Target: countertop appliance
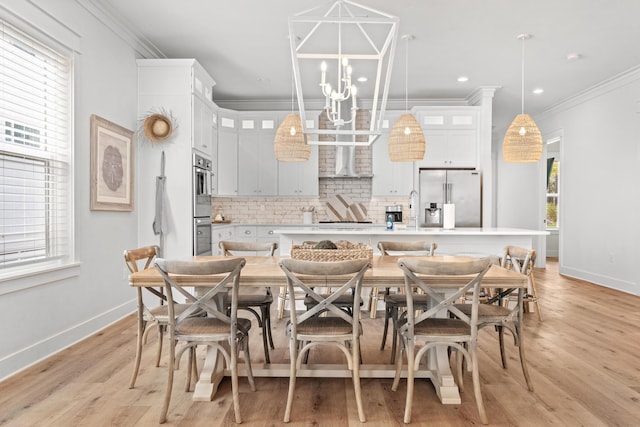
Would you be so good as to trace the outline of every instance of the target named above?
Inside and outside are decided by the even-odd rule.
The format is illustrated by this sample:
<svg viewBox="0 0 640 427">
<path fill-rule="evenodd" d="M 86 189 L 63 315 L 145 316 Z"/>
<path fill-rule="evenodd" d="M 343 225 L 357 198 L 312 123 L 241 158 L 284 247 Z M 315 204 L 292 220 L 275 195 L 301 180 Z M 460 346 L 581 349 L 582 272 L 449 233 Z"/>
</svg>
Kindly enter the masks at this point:
<svg viewBox="0 0 640 427">
<path fill-rule="evenodd" d="M 403 210 L 402 205 L 396 205 L 392 206 L 385 206 L 385 215 L 384 219 L 385 223 L 389 215 L 391 215 L 393 219 L 393 223 L 400 223 L 402 222 L 403 214 Z"/>
<path fill-rule="evenodd" d="M 479 171 L 471 170 L 448 170 L 420 169 L 419 174 L 419 184 L 420 206 L 426 207 L 422 219 L 422 227 L 443 227 L 442 208 L 446 201 L 455 205 L 455 227 L 482 227 L 481 206 L 481 176 Z M 445 199 L 450 196 L 449 202 Z"/>
<path fill-rule="evenodd" d="M 212 237 L 211 222 L 212 210 L 211 206 L 212 188 L 212 161 L 200 155 L 193 153 L 193 177 L 192 188 L 193 210 L 193 255 L 201 256 L 208 255 L 212 255 Z"/>
</svg>

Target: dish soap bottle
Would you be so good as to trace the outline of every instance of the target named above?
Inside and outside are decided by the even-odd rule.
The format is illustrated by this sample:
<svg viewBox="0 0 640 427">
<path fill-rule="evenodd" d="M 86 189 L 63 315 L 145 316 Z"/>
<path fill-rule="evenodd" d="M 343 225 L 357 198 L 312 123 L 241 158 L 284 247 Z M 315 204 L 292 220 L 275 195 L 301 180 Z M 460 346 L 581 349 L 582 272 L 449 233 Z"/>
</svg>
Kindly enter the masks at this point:
<svg viewBox="0 0 640 427">
<path fill-rule="evenodd" d="M 392 215 L 388 215 L 387 217 L 386 224 L 386 230 L 388 231 L 392 231 L 393 229 L 394 224 L 393 221 L 393 217 Z"/>
</svg>

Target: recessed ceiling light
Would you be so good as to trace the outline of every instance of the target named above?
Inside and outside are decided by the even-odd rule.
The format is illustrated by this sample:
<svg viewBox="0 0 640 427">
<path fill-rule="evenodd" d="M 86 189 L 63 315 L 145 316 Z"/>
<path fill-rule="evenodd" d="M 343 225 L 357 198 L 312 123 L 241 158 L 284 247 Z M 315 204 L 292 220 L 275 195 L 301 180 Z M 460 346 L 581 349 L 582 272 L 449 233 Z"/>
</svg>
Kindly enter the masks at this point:
<svg viewBox="0 0 640 427">
<path fill-rule="evenodd" d="M 368 80 L 369 79 L 365 76 L 360 76 L 362 77 L 358 77 L 357 80 L 359 82 L 367 82 Z"/>
<path fill-rule="evenodd" d="M 566 59 L 569 61 L 574 61 L 580 59 L 581 59 L 582 55 L 578 53 L 569 53 L 568 55 L 567 53 Z"/>
<path fill-rule="evenodd" d="M 457 78 L 457 81 L 460 82 L 466 82 L 470 79 L 466 76 L 461 76 Z"/>
<path fill-rule="evenodd" d="M 535 94 L 542 94 L 544 91 L 545 90 L 541 88 L 537 88 L 532 91 Z"/>
</svg>

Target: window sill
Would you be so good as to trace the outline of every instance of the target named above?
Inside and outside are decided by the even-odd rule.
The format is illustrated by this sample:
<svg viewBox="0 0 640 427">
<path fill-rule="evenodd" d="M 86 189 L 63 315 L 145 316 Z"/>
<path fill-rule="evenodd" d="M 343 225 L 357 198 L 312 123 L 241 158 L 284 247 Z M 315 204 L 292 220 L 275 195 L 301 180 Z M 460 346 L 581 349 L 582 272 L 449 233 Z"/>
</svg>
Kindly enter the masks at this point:
<svg viewBox="0 0 640 427">
<path fill-rule="evenodd" d="M 7 294 L 43 285 L 77 276 L 80 274 L 80 262 L 71 262 L 63 265 L 59 264 L 52 264 L 15 270 L 8 273 L 0 273 L 0 295 Z"/>
</svg>

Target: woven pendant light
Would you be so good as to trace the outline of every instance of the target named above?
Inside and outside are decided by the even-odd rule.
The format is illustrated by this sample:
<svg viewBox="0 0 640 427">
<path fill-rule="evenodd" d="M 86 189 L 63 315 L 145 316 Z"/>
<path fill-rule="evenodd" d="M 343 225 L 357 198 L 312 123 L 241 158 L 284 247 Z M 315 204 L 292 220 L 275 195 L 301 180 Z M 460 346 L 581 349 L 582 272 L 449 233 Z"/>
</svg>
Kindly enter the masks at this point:
<svg viewBox="0 0 640 427">
<path fill-rule="evenodd" d="M 403 162 L 418 161 L 423 159 L 426 149 L 426 141 L 421 127 L 417 121 L 408 111 L 408 41 L 414 39 L 414 35 L 403 35 L 402 37 L 406 42 L 405 93 L 405 114 L 401 115 L 394 124 L 391 131 L 388 142 L 388 150 L 391 162 Z"/>
<path fill-rule="evenodd" d="M 507 131 L 503 143 L 503 155 L 506 162 L 537 162 L 541 157 L 543 145 L 542 137 L 540 131 L 535 122 L 529 114 L 518 114 L 512 122 Z"/>
<path fill-rule="evenodd" d="M 388 146 L 389 156 L 391 161 L 395 162 L 418 161 L 424 158 L 426 144 L 424 135 L 419 124 L 412 114 L 402 114 L 393 126 L 389 137 Z"/>
<path fill-rule="evenodd" d="M 522 40 L 522 59 L 521 114 L 517 115 L 510 125 L 505 135 L 503 142 L 503 157 L 506 162 L 538 162 L 541 156 L 543 145 L 542 137 L 540 131 L 535 122 L 530 115 L 524 113 L 524 41 L 532 36 L 528 34 L 520 34 L 517 38 Z"/>
<path fill-rule="evenodd" d="M 302 128 L 301 120 L 298 114 L 293 113 L 287 115 L 277 130 L 274 141 L 274 151 L 277 160 L 285 162 L 296 162 L 305 161 L 309 159 L 311 147 L 306 143 L 304 134 Z"/>
<path fill-rule="evenodd" d="M 274 149 L 276 160 L 284 162 L 300 162 L 308 160 L 310 156 L 311 147 L 307 144 L 306 137 L 303 131 L 300 115 L 293 113 L 294 103 L 294 83 L 292 78 L 291 95 L 291 109 L 292 113 L 287 115 L 278 128 L 274 140 Z"/>
</svg>

